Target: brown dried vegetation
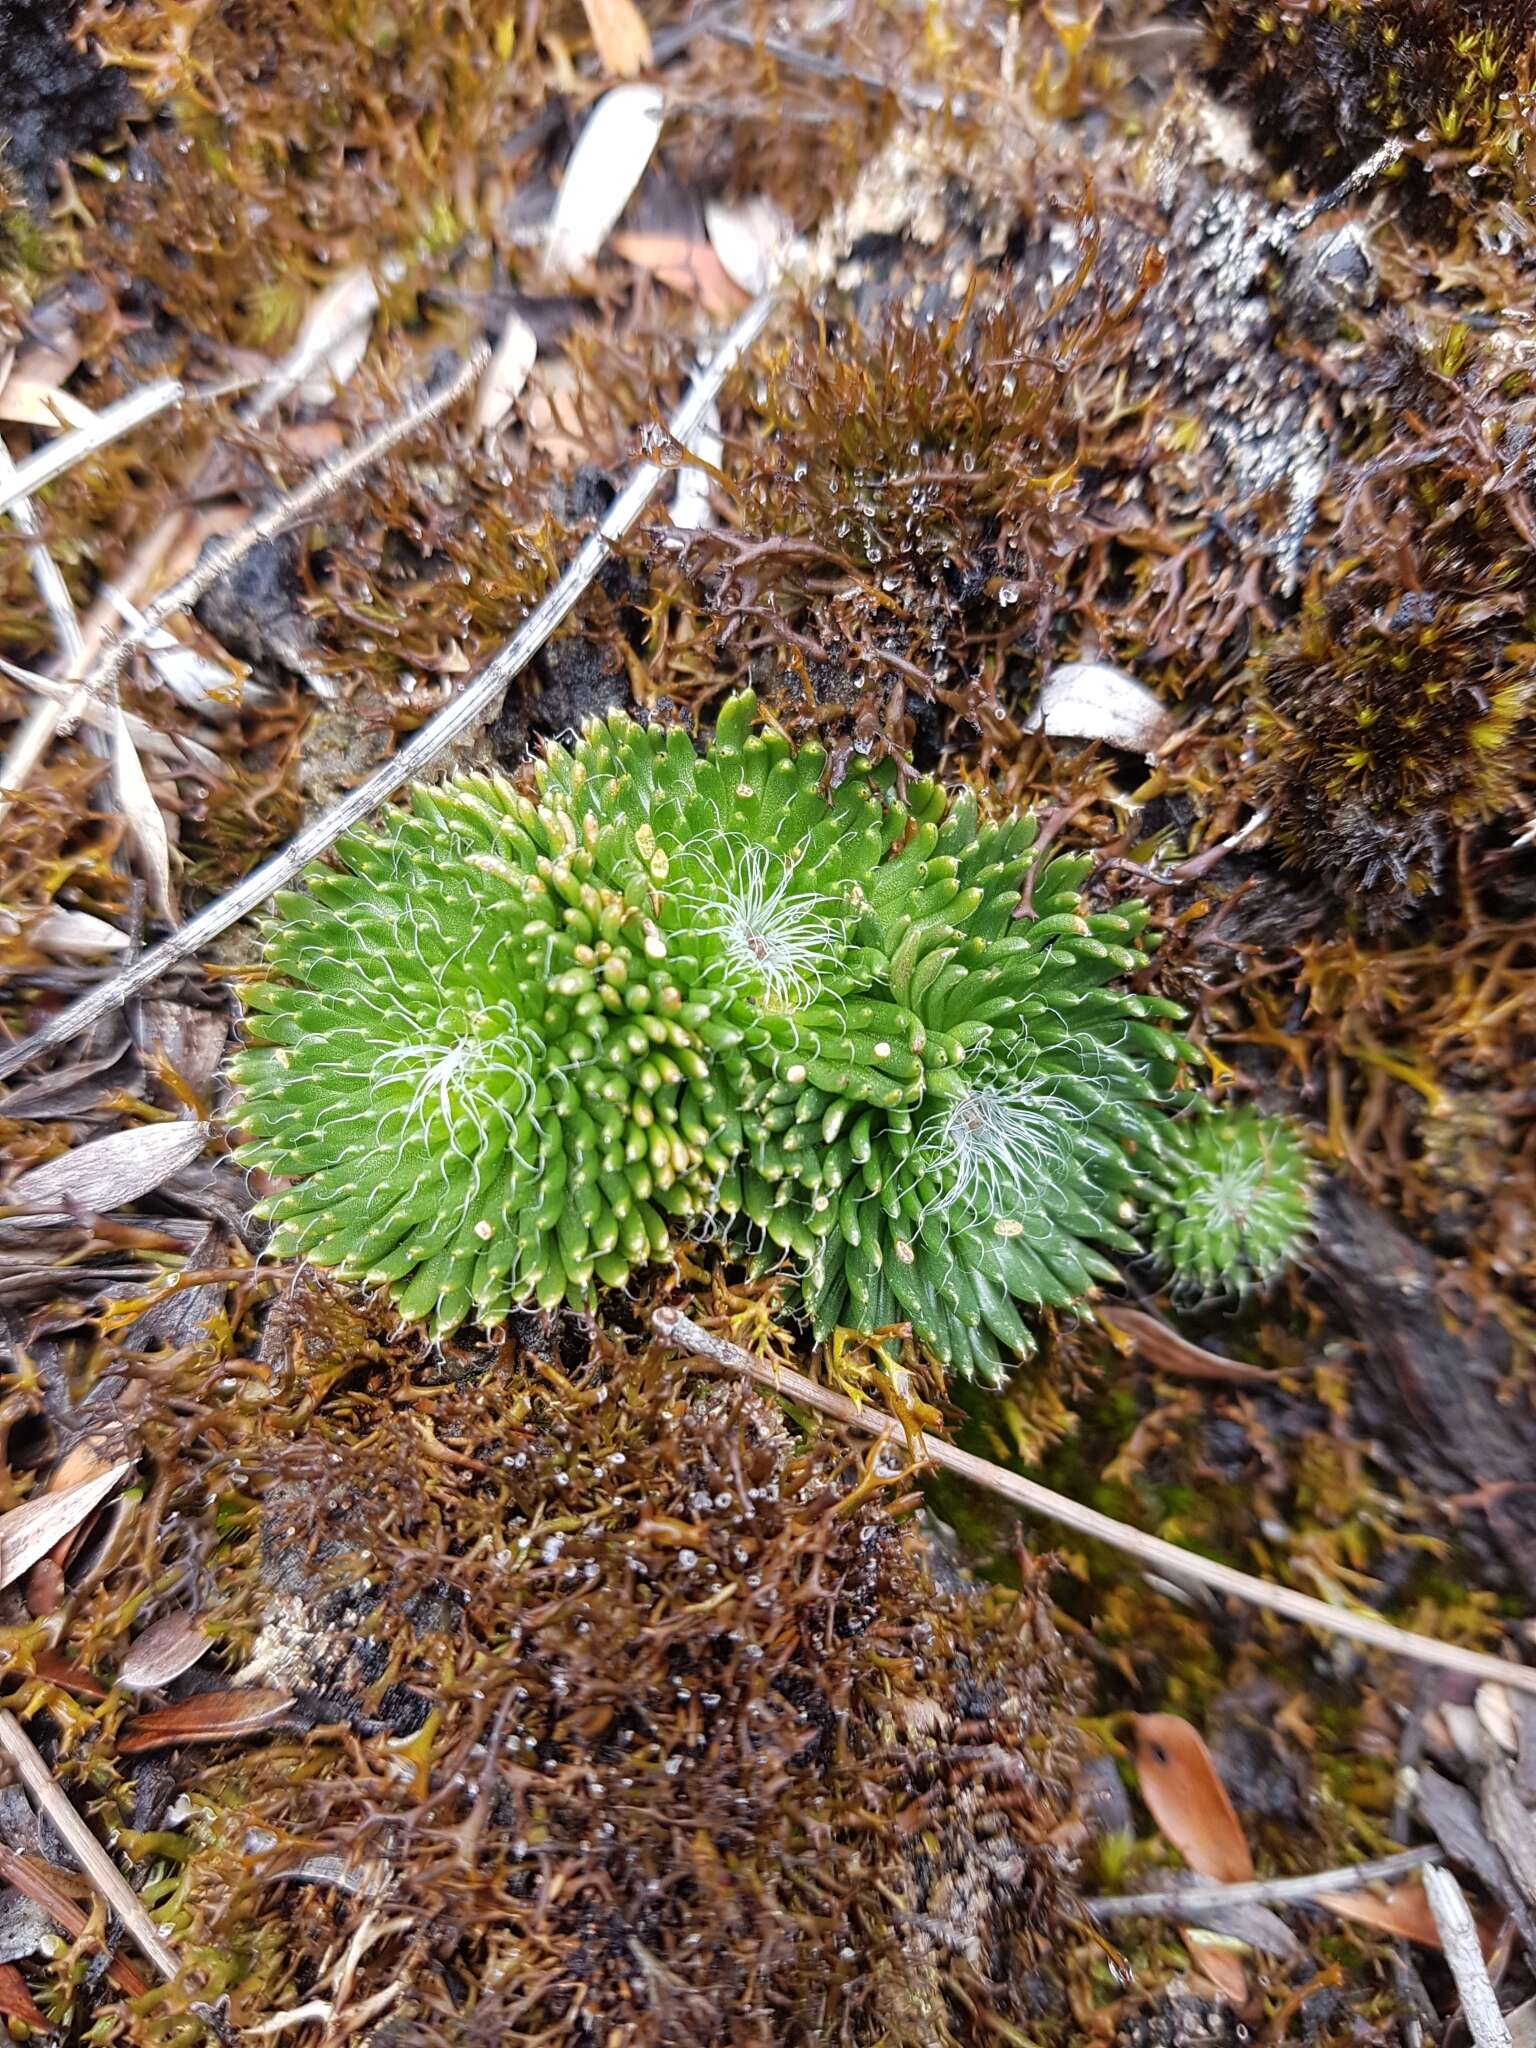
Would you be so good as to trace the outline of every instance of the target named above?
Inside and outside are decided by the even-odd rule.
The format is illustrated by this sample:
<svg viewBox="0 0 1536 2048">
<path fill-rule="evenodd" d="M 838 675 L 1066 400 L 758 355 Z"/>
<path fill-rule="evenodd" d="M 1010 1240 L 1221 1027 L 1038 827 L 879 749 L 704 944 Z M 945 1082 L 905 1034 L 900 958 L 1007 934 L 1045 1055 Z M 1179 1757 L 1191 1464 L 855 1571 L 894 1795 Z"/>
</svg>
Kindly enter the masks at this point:
<svg viewBox="0 0 1536 2048">
<path fill-rule="evenodd" d="M 1099 856 L 1098 892 L 1149 895 L 1162 945 L 1148 977 L 1186 1003 L 1233 1092 L 1300 1115 L 1349 1196 L 1316 1267 L 1247 1309 L 1178 1313 L 1182 1342 L 1274 1379 L 1191 1382 L 1086 1323 L 1049 1332 L 1039 1368 L 959 1422 L 974 1443 L 1148 1529 L 1481 1645 L 1535 1585 L 1529 1361 L 1536 1330 L 1536 906 L 1530 870 L 1533 366 L 1519 318 L 1532 278 L 1523 10 L 1212 0 L 1199 14 L 1217 100 L 1178 79 L 1191 11 L 1117 0 L 1090 18 L 861 5 L 791 52 L 695 34 L 668 63 L 669 118 L 649 185 L 772 196 L 805 232 L 847 205 L 851 246 L 724 394 L 712 527 L 684 535 L 658 511 L 506 704 L 488 742 L 514 767 L 537 736 L 622 701 L 698 717 L 740 679 L 833 750 L 908 751 Z M 95 1948 L 19 1958 L 25 1996 L 100 2037 L 182 2048 L 200 1995 L 246 2027 L 314 2001 L 295 2048 L 337 2018 L 374 2041 L 1172 2040 L 1186 1951 L 1155 1927 L 1113 1958 L 1077 1934 L 1056 1882 L 1070 1685 L 1032 1578 L 1020 1598 L 951 1589 L 891 1483 L 747 1395 L 702 1391 L 635 1339 L 529 1322 L 523 1350 L 433 1356 L 302 1280 L 256 1278 L 248 1190 L 217 1156 L 61 1222 L 0 1217 L 5 1509 L 19 1504 L 103 1416 L 130 1428 L 136 1484 L 3 1597 L 6 1684 L 81 1810 L 98 1817 L 192 1974 L 126 2012 Z M 545 590 L 678 390 L 714 319 L 680 271 L 608 254 L 556 292 L 541 277 L 538 226 L 597 81 L 581 9 L 158 0 L 85 12 L 144 100 L 104 176 L 76 171 L 45 228 L 0 212 L 0 336 L 70 335 L 65 390 L 94 407 L 158 374 L 261 376 L 344 265 L 368 262 L 383 300 L 366 363 L 336 400 L 239 425 L 232 397 L 179 410 L 39 495 L 47 540 L 84 611 L 163 522 L 239 514 L 399 406 L 444 350 L 524 316 L 541 342 L 526 398 L 499 434 L 473 443 L 461 420 L 401 448 L 287 546 L 271 607 L 302 667 L 205 617 L 188 642 L 241 654 L 228 701 L 192 712 L 144 668 L 126 701 L 173 751 L 145 752 L 187 900 L 225 884 L 440 704 Z M 1320 1867 L 1388 1844 L 1402 1685 L 1331 1664 L 1293 1633 L 1192 1609 L 1092 1551 L 1052 1585 L 1105 1715 L 1168 1708 L 1206 1719 L 1219 1764 L 1260 1756 L 1236 1805 L 1265 1868 Z M 106 971 L 49 921 L 60 910 L 148 928 L 100 761 L 80 734 L 54 748 L 7 819 L 0 868 L 0 1003 L 20 1030 Z M 111 1131 L 219 1112 L 220 992 L 187 983 L 8 1098 L 0 1136 L 19 1171 Z M 1263 2024 L 1326 2044 L 1385 2038 L 1401 2003 L 1376 1942 L 1335 1932 L 1291 1975 L 1265 1978 Z M 1150 760 L 1025 730 L 1044 672 L 1092 654 L 1123 664 L 1164 698 L 1173 729 Z M 792 1347 L 793 1297 L 700 1246 L 682 1270 L 745 1342 Z M 133 1643 L 178 1614 L 206 1622 L 213 1646 L 158 1693 L 108 1688 Z M 54 651 L 24 550 L 0 551 L 0 636 L 24 666 Z M 973 1556 L 1009 1574 L 1010 1533 L 967 1499 L 932 1490 Z M 922 1366 L 902 1331 L 821 1364 L 889 1400 L 889 1360 Z M 1395 137 L 1410 161 L 1313 220 L 1297 208 Z M 131 1723 L 170 1704 L 200 1739 L 134 1754 Z M 246 1685 L 282 1720 L 214 1748 Z M 1125 1861 L 1067 1821 L 1091 1882 L 1120 1885 Z M 13 728 L 27 687 L 3 679 L 0 715 Z M 680 21 L 646 6 L 659 52 Z"/>
<path fill-rule="evenodd" d="M 184 1998 L 226 1996 L 233 2026 L 321 1997 L 388 2014 L 392 2040 L 493 2041 L 969 2041 L 1051 2005 L 1049 1958 L 1065 1913 L 1050 1833 L 1062 1815 L 1064 1661 L 1037 1595 L 940 1588 L 899 1479 L 860 1469 L 835 1442 L 799 1442 L 770 1405 L 745 1390 L 690 1386 L 661 1352 L 599 1344 L 568 1373 L 534 1353 L 433 1355 L 385 1342 L 337 1302 L 306 1287 L 268 1318 L 264 1366 L 237 1368 L 223 1395 L 183 1352 L 145 1363 L 148 1495 L 132 1526 L 153 1549 L 71 1602 L 69 1659 L 110 1676 L 134 1636 L 163 1615 L 195 1608 L 216 1649 L 182 1681 L 174 1749 L 117 1693 L 98 1711 L 64 1681 L 27 1681 L 56 1630 L 9 1628 L 14 1697 L 58 1736 L 65 1775 L 86 1774 L 111 1812 L 193 1963 L 190 1981 L 121 2037 L 168 2042 Z M 238 1702 L 258 1698 L 289 1727 L 221 1758 L 207 1746 L 239 1733 Z M 246 1692 L 227 1693 L 214 1664 L 234 1654 Z M 344 1993 L 335 1965 L 354 1941 Z"/>
</svg>

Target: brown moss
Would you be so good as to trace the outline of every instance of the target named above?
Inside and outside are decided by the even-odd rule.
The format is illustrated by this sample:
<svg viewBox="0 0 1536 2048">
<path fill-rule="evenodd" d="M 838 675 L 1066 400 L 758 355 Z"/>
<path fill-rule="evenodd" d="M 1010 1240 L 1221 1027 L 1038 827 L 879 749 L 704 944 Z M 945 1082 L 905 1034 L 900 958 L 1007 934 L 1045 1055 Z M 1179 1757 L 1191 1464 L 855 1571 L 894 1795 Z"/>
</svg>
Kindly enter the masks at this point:
<svg viewBox="0 0 1536 2048">
<path fill-rule="evenodd" d="M 1376 922 L 1399 916 L 1436 885 L 1457 831 L 1495 816 L 1515 794 L 1524 754 L 1522 728 L 1531 710 L 1536 654 L 1520 604 L 1444 596 L 1431 588 L 1397 587 L 1397 576 L 1372 575 L 1368 565 L 1345 564 L 1258 666 L 1259 795 L 1271 808 L 1274 835 L 1294 862 L 1325 878 L 1342 897 Z"/>
<path fill-rule="evenodd" d="M 1419 214 L 1442 212 L 1449 195 L 1459 211 L 1529 194 L 1533 161 L 1530 39 L 1536 28 L 1536 8 L 1521 0 L 1242 0 L 1207 0 L 1208 58 L 1215 80 L 1246 108 L 1259 138 L 1308 184 L 1325 185 L 1343 176 L 1385 142 L 1398 142 L 1411 157 Z"/>
<path fill-rule="evenodd" d="M 891 308 L 868 329 L 854 317 L 817 325 L 766 359 L 761 438 L 734 484 L 738 526 L 700 539 L 693 556 L 708 578 L 711 604 L 752 644 L 804 679 L 808 695 L 849 704 L 911 693 L 967 710 L 973 687 L 984 693 L 1009 648 L 1043 645 L 1083 528 L 1072 422 L 1063 401 L 1072 346 L 1045 353 L 1040 322 L 1016 301 L 979 300 L 952 318 Z M 854 730 L 865 745 L 873 735 L 860 716 Z"/>
<path fill-rule="evenodd" d="M 112 1816 L 138 1885 L 190 1964 L 186 1981 L 114 2022 L 123 2041 L 179 2041 L 191 1999 L 225 1997 L 237 2031 L 337 1989 L 336 1960 L 357 1937 L 345 2012 L 373 2008 L 392 2040 L 477 2042 L 983 2043 L 1011 2024 L 1052 2031 L 1053 1955 L 1071 1913 L 1051 1835 L 1063 1815 L 1070 1673 L 1037 1590 L 976 1592 L 937 1567 L 898 1478 L 881 1477 L 832 1436 L 802 1440 L 771 1403 L 740 1387 L 690 1382 L 670 1354 L 565 1332 L 554 1363 L 547 1329 L 528 1319 L 536 1350 L 429 1353 L 303 1279 L 271 1302 L 256 1359 L 239 1327 L 257 1296 L 237 1285 L 223 1321 L 195 1348 L 147 1348 L 130 1366 L 135 1400 L 108 1373 L 95 1398 L 135 1417 L 145 1497 L 109 1570 L 42 1629 L 18 1612 L 0 1634 L 20 1699 L 68 1785 L 84 1776 Z M 230 1682 L 219 1666 L 295 1695 L 288 1731 L 131 1759 L 114 1748 L 139 1703 L 116 1691 L 99 1703 L 23 1677 L 44 1653 L 110 1677 L 133 1634 L 173 1611 L 197 1611 L 215 1646 L 171 1691 L 187 1705 Z M 30 1968 L 39 1998 L 55 1997 L 49 1969 Z"/>
</svg>

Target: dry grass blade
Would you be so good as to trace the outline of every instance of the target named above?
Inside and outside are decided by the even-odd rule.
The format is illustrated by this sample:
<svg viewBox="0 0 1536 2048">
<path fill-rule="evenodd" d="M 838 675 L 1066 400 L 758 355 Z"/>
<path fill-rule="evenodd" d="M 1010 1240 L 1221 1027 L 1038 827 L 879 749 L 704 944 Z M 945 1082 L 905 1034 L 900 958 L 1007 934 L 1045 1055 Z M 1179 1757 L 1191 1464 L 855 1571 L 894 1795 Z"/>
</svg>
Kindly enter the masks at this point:
<svg viewBox="0 0 1536 2048">
<path fill-rule="evenodd" d="M 29 499 L 19 494 L 9 506 L 16 527 L 34 543 L 30 551 L 34 579 L 50 615 L 66 670 L 72 673 L 78 668 L 84 652 L 84 641 L 74 604 L 61 573 L 41 539 L 37 520 Z M 0 443 L 0 482 L 8 486 L 16 479 L 16 464 Z"/>
<path fill-rule="evenodd" d="M 165 822 L 151 789 L 121 708 L 114 703 L 111 726 L 112 787 L 115 801 L 148 885 L 151 900 L 159 917 L 174 922 L 169 841 Z"/>
<path fill-rule="evenodd" d="M 55 1782 L 50 1770 L 15 1716 L 7 1710 L 0 1710 L 0 1749 L 11 1762 L 33 1802 L 49 1820 L 104 1901 L 143 1952 L 168 1981 L 177 1976 L 179 1965 L 175 1953 L 160 1935 L 134 1892 Z"/>
<path fill-rule="evenodd" d="M 0 1516 L 0 1588 L 11 1583 L 71 1534 L 131 1469 L 132 1460 L 122 1460 L 60 1492 L 42 1494 Z"/>
<path fill-rule="evenodd" d="M 6 1202 L 32 1216 L 68 1215 L 71 1208 L 99 1214 L 142 1197 L 196 1157 L 207 1142 L 212 1128 L 204 1123 L 176 1121 L 125 1129 L 77 1147 L 24 1173 L 6 1193 Z"/>
<path fill-rule="evenodd" d="M 73 674 L 84 664 L 84 641 L 73 601 L 54 560 L 40 539 L 37 521 L 29 497 L 17 494 L 10 508 L 16 528 L 34 542 L 31 552 L 34 579 L 51 617 L 66 672 Z M 35 703 L 0 760 L 0 819 L 9 807 L 7 792 L 22 786 L 48 746 L 56 720 L 46 699 Z M 0 483 L 8 486 L 16 480 L 16 467 L 4 445 L 0 442 Z"/>
<path fill-rule="evenodd" d="M 77 1001 L 29 1037 L 0 1053 L 0 1080 L 14 1073 L 38 1053 L 71 1040 L 258 906 L 359 821 L 429 767 L 440 754 L 479 720 L 567 617 L 667 474 L 654 462 L 641 464 L 555 585 L 504 646 L 406 745 L 272 858 L 127 969 Z M 760 335 L 774 308 L 774 295 L 766 293 L 747 308 L 693 384 L 668 426 L 672 441 L 689 445 L 726 377 Z M 306 491 L 288 500 L 286 512 L 262 538 L 291 517 Z M 465 368 L 464 381 L 478 374 L 485 360 L 483 351 Z M 166 599 L 145 612 L 153 620 Z"/>
<path fill-rule="evenodd" d="M 1397 1627 L 1375 1616 L 1344 1608 L 1260 1579 L 1145 1533 L 924 1432 L 911 1436 L 912 1447 L 935 1464 L 1023 1509 L 1106 1545 L 1164 1574 L 1197 1582 L 1227 1596 L 1333 1635 L 1345 1637 L 1393 1655 L 1536 1694 L 1536 1668 L 1515 1664 Z M 908 1443 L 897 1421 L 875 1408 L 861 1407 L 792 1370 L 763 1363 L 739 1347 L 704 1330 L 679 1311 L 663 1307 L 653 1317 L 653 1326 L 663 1339 L 717 1365 L 746 1375 L 792 1400 L 866 1433 Z"/>
</svg>

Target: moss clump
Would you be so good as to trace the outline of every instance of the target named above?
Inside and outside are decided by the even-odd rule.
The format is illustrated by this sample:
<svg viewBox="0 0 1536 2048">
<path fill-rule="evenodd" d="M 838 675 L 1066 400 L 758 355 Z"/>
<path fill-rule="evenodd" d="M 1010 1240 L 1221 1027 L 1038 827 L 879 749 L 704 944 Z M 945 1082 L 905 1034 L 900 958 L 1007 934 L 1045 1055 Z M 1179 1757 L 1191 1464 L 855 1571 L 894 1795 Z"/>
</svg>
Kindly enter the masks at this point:
<svg viewBox="0 0 1536 2048">
<path fill-rule="evenodd" d="M 1037 1595 L 942 1589 L 915 1525 L 879 1484 L 848 1492 L 857 1465 L 833 1442 L 799 1442 L 767 1402 L 739 1386 L 686 1392 L 669 1357 L 648 1350 L 609 1367 L 459 1358 L 451 1379 L 409 1354 L 330 1395 L 299 1438 L 249 1445 L 243 1467 L 261 1510 L 260 1575 L 282 1595 L 283 1622 L 255 1647 L 317 1725 L 302 1743 L 279 1738 L 181 1778 L 202 1848 L 189 1867 L 189 1939 L 263 1959 L 233 1996 L 237 2030 L 309 1995 L 321 1960 L 371 1916 L 350 1995 L 355 2010 L 393 1984 L 384 2039 L 422 2043 L 672 2044 L 983 2043 L 1037 2010 L 1065 1921 L 1050 1833 L 1062 1816 L 1067 1670 Z M 321 1883 L 273 1885 L 296 1866 L 349 1873 L 361 1896 Z M 390 1884 L 383 1910 L 365 1886 L 382 1867 Z M 285 1901 L 275 1950 L 273 1897 Z"/>
<path fill-rule="evenodd" d="M 1244 103 L 1259 138 L 1310 182 L 1326 183 L 1349 171 L 1384 142 L 1397 141 L 1428 165 L 1439 189 L 1455 189 L 1464 204 L 1529 195 L 1533 160 L 1529 112 L 1532 78 L 1530 45 L 1536 14 L 1529 0 L 1293 0 L 1207 0 L 1208 58 L 1216 82 Z"/>
<path fill-rule="evenodd" d="M 863 321 L 850 313 L 794 341 L 768 360 L 760 393 L 762 434 L 736 486 L 738 527 L 703 537 L 693 550 L 728 621 L 800 671 L 819 700 L 854 704 L 857 737 L 865 744 L 893 733 L 906 698 L 940 700 L 964 715 L 977 716 L 1006 649 L 1039 650 L 1066 589 L 1068 566 L 1087 533 L 1076 469 L 1076 428 L 1066 394 L 1083 343 L 1076 330 L 1051 335 L 1025 281 L 1014 279 L 1006 297 L 992 278 L 959 315 L 892 305 Z"/>
<path fill-rule="evenodd" d="M 1320 876 L 1372 924 L 1391 923 L 1434 888 L 1457 831 L 1492 817 L 1512 798 L 1525 752 L 1522 728 L 1532 701 L 1533 648 L 1517 600 L 1462 599 L 1367 578 L 1357 571 L 1312 603 L 1260 661 L 1257 678 L 1260 799 L 1271 807 L 1274 835 L 1292 863 Z"/>
</svg>

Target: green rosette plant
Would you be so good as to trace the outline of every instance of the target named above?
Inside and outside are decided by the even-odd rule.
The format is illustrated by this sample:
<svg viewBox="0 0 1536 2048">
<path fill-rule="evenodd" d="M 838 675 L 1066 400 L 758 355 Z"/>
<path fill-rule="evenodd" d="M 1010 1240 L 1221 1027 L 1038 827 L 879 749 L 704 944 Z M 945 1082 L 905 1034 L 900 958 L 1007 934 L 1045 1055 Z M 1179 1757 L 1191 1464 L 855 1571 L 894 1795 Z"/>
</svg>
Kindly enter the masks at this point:
<svg viewBox="0 0 1536 2048">
<path fill-rule="evenodd" d="M 1270 1282 L 1294 1256 L 1310 1229 L 1312 1165 L 1293 1126 L 1284 1118 L 1264 1115 L 1250 1107 L 1218 1112 L 1201 1105 L 1166 1130 L 1149 1196 L 1151 1247 L 1178 1292 L 1200 1295 L 1247 1289 Z"/>
<path fill-rule="evenodd" d="M 456 776 L 338 844 L 335 863 L 277 902 L 262 975 L 245 994 L 252 1045 L 237 1058 L 249 1163 L 292 1183 L 267 1201 L 276 1247 L 395 1293 L 401 1313 L 446 1334 L 471 1315 L 494 1324 L 520 1303 L 584 1305 L 669 1249 L 673 1228 L 716 1214 L 799 1258 L 817 1331 L 907 1322 L 944 1365 L 992 1383 L 1033 1346 L 1021 1308 L 1069 1305 L 1115 1272 L 1105 1253 L 1131 1252 L 1191 1049 L 1173 1033 L 1175 1006 L 1122 985 L 1142 961 L 1143 906 L 1086 915 L 1079 902 L 1086 861 L 1036 855 L 1033 819 L 981 822 L 973 798 L 859 763 L 829 792 L 824 751 L 754 727 L 754 699 L 727 702 L 702 754 L 686 734 L 611 716 L 537 764 L 532 798 L 499 776 Z"/>
</svg>

